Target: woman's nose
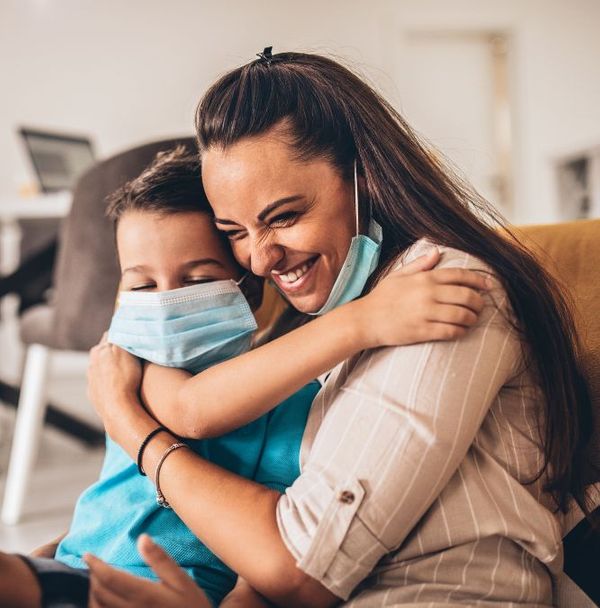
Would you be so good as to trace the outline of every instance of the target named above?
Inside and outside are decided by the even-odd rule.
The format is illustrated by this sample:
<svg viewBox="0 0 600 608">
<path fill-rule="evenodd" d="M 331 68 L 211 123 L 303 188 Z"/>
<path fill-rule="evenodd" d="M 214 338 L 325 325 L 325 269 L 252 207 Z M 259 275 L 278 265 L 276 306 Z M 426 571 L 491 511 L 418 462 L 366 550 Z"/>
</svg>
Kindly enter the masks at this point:
<svg viewBox="0 0 600 608">
<path fill-rule="evenodd" d="M 285 255 L 284 248 L 269 237 L 263 237 L 252 239 L 250 246 L 250 268 L 255 275 L 265 277 L 269 276 L 271 270 L 279 264 Z"/>
</svg>

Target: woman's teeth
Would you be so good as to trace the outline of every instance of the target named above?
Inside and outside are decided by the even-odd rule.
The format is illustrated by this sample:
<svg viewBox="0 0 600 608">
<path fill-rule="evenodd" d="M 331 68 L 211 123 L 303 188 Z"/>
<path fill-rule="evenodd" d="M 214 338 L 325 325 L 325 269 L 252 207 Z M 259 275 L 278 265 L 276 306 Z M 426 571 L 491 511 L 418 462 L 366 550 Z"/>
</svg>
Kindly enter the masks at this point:
<svg viewBox="0 0 600 608">
<path fill-rule="evenodd" d="M 279 275 L 280 280 L 285 283 L 294 283 L 299 279 L 309 270 L 313 263 L 312 261 L 307 262 L 300 267 L 287 273 Z"/>
</svg>

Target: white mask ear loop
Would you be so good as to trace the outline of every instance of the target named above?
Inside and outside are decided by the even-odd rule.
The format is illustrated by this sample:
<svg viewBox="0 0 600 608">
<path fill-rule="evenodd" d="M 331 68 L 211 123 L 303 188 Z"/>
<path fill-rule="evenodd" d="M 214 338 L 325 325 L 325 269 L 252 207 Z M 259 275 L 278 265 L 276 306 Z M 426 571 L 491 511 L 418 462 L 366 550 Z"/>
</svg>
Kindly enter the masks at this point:
<svg viewBox="0 0 600 608">
<path fill-rule="evenodd" d="M 358 191 L 357 168 L 357 163 L 355 158 L 353 167 L 354 181 L 354 190 L 355 208 L 356 230 L 356 236 L 359 236 L 359 212 Z"/>
<path fill-rule="evenodd" d="M 237 281 L 235 281 L 235 285 L 239 287 L 245 279 L 249 276 L 250 272 L 248 271 Z"/>
</svg>

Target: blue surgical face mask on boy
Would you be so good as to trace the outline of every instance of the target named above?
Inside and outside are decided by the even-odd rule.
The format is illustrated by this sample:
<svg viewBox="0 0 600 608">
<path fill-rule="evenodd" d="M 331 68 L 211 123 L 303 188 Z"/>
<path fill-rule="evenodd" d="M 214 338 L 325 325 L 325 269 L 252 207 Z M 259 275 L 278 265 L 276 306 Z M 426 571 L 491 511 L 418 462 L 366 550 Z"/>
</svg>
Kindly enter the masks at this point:
<svg viewBox="0 0 600 608">
<path fill-rule="evenodd" d="M 143 359 L 160 365 L 185 369 L 193 373 L 197 373 L 211 366 L 246 352 L 250 348 L 252 337 L 257 325 L 249 305 L 239 287 L 241 281 L 221 280 L 160 292 L 126 291 L 119 294 L 119 305 L 113 317 L 108 334 L 108 341 Z"/>
<path fill-rule="evenodd" d="M 308 314 L 313 315 L 322 315 L 339 306 L 355 299 L 361 295 L 369 278 L 377 267 L 381 251 L 382 237 L 382 228 L 370 215 L 367 235 L 359 234 L 359 214 L 357 168 L 355 160 L 354 165 L 354 196 L 356 223 L 356 234 L 352 239 L 348 253 L 327 300 L 319 310 Z"/>
</svg>

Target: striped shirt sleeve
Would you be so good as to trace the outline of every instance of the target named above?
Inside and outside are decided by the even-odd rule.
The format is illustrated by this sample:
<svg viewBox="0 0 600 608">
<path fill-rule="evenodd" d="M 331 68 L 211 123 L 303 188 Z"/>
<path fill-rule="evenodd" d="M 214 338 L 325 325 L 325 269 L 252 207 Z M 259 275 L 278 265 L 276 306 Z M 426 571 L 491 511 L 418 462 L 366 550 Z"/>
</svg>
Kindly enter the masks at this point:
<svg viewBox="0 0 600 608">
<path fill-rule="evenodd" d="M 300 476 L 280 500 L 278 506 L 278 525 L 285 543 L 294 556 L 300 569 L 319 581 L 338 597 L 347 599 L 355 587 L 368 575 L 383 556 L 399 547 L 455 473 L 470 447 L 493 400 L 505 382 L 516 373 L 521 351 L 519 340 L 507 319 L 506 295 L 499 286 L 486 296 L 486 306 L 476 327 L 464 338 L 449 342 L 435 342 L 367 351 L 339 366 L 328 380 L 312 407 L 323 411 Z M 446 249 L 439 267 L 464 267 L 484 269 L 481 263 L 461 252 Z"/>
</svg>

